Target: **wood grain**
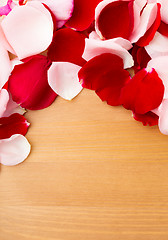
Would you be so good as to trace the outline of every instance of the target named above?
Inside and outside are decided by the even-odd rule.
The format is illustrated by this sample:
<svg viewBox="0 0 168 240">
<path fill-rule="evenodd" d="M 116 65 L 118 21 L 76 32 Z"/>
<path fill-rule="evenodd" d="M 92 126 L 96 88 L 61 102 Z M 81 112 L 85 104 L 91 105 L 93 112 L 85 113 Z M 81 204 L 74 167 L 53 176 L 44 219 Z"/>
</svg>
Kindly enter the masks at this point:
<svg viewBox="0 0 168 240">
<path fill-rule="evenodd" d="M 71 102 L 58 98 L 50 108 L 39 111 L 29 111 L 26 116 L 31 123 L 30 129 L 27 136 L 32 145 L 32 153 L 24 163 L 14 167 L 1 166 L 0 173 L 0 240 L 103 240 L 168 240 L 168 137 L 161 135 L 157 127 L 144 127 L 139 123 L 133 120 L 130 112 L 125 110 L 121 107 L 111 107 L 100 101 L 93 91 L 85 90 Z"/>
</svg>

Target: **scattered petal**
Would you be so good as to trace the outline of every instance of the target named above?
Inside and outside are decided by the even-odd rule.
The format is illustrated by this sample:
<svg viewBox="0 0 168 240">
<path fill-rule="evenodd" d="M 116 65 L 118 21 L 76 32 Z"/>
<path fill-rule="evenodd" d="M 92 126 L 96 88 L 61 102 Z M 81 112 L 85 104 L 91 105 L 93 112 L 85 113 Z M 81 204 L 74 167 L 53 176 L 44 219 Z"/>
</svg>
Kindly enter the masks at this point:
<svg viewBox="0 0 168 240">
<path fill-rule="evenodd" d="M 85 64 L 79 72 L 78 76 L 83 87 L 88 89 L 95 90 L 97 94 L 101 99 L 103 101 L 107 101 L 108 104 L 113 106 L 121 104 L 120 99 L 120 95 L 122 87 L 123 87 L 130 78 L 128 71 L 124 70 L 123 67 L 123 59 L 118 56 L 113 54 L 107 53 L 103 54 L 95 57 Z"/>
<path fill-rule="evenodd" d="M 22 59 L 41 52 L 47 49 L 50 44 L 52 40 L 53 34 L 53 25 L 52 18 L 49 19 L 49 12 L 42 4 L 37 2 L 40 6 L 39 10 L 37 7 L 26 5 L 15 7 L 6 17 L 2 22 L 2 28 L 9 43 L 11 45 L 19 59 Z"/>
<path fill-rule="evenodd" d="M 120 99 L 125 109 L 131 110 L 135 113 L 142 114 L 144 114 L 154 109 L 160 105 L 162 101 L 164 93 L 164 86 L 161 79 L 158 76 L 157 72 L 153 69 L 149 72 L 148 73 L 147 69 L 142 69 L 142 70 L 135 74 L 131 80 L 123 87 L 121 93 L 121 97 Z"/>
<path fill-rule="evenodd" d="M 138 121 L 143 122 L 141 123 L 145 126 L 150 125 L 148 126 L 153 126 L 158 125 L 158 123 L 159 117 L 154 113 L 150 111 L 151 112 L 144 113 L 146 114 L 141 114 L 133 113 L 133 116 L 136 121 Z"/>
<path fill-rule="evenodd" d="M 24 63 L 22 64 L 16 65 L 10 76 L 9 81 L 9 89 L 11 93 L 13 100 L 14 101 L 19 104 L 24 108 L 34 110 L 42 109 L 48 107 L 55 99 L 57 95 L 55 93 L 50 87 L 48 84 L 47 73 L 48 70 L 51 65 L 51 63 L 47 58 L 47 57 L 41 55 L 37 55 L 30 58 L 26 59 Z"/>
<path fill-rule="evenodd" d="M 124 68 L 128 68 L 132 67 L 134 63 L 131 54 L 124 48 L 117 43 L 119 42 L 121 43 L 118 39 L 113 39 L 101 41 L 100 40 L 88 39 L 86 37 L 85 42 L 85 49 L 82 57 L 87 61 L 94 57 L 105 53 L 109 53 L 114 54 L 122 58 L 124 62 Z M 123 45 L 126 45 L 128 48 L 128 41 L 126 44 L 122 42 L 122 46 Z M 127 41 L 126 39 L 125 41 Z"/>
<path fill-rule="evenodd" d="M 31 148 L 29 143 L 25 137 L 19 134 L 16 134 L 7 139 L 0 140 L 0 162 L 1 164 L 9 166 L 16 165 L 24 161 L 28 156 L 30 152 L 30 148 Z"/>
<path fill-rule="evenodd" d="M 83 66 L 86 62 L 82 57 L 85 45 L 85 36 L 81 33 L 75 31 L 71 29 L 61 29 L 57 31 L 56 31 L 53 38 L 52 42 L 48 49 L 48 58 L 52 61 L 61 61 L 70 62 L 78 65 Z"/>
<path fill-rule="evenodd" d="M 57 94 L 63 98 L 67 100 L 71 100 L 72 99 L 77 95 L 79 94 L 79 93 L 82 89 L 82 87 L 79 82 L 78 76 L 78 72 L 81 68 L 80 66 L 67 62 L 53 62 L 48 72 L 48 81 L 50 86 L 53 90 Z"/>
</svg>

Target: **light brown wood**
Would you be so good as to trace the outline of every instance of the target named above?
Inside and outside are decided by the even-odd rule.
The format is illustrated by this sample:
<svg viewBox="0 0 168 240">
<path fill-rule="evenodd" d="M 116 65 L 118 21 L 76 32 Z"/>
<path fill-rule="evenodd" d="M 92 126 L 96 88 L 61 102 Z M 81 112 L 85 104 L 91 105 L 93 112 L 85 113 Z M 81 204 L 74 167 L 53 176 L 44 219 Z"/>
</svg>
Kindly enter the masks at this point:
<svg viewBox="0 0 168 240">
<path fill-rule="evenodd" d="M 1 166 L 0 173 L 0 240 L 168 240 L 168 136 L 161 135 L 157 127 L 144 127 L 139 123 L 133 120 L 130 112 L 125 110 L 121 107 L 111 107 L 101 102 L 94 92 L 88 90 L 84 91 L 70 103 L 58 97 L 53 105 L 46 109 L 39 111 L 29 111 L 26 116 L 31 123 L 30 129 L 27 136 L 32 145 L 32 151 L 30 157 L 23 163 L 14 167 Z"/>
</svg>

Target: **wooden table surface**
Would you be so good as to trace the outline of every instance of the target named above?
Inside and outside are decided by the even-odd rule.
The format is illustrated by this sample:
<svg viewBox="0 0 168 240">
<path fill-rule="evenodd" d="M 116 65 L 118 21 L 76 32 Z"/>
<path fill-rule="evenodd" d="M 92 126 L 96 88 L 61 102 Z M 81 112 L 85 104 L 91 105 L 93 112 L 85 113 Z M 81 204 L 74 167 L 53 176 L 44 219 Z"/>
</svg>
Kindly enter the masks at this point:
<svg viewBox="0 0 168 240">
<path fill-rule="evenodd" d="M 1 166 L 0 173 L 0 240 L 168 240 L 168 136 L 161 135 L 156 127 L 144 127 L 139 123 L 133 120 L 130 112 L 120 107 L 111 107 L 101 102 L 94 92 L 84 89 L 80 95 L 70 102 L 57 98 L 54 104 L 47 109 L 39 111 L 29 111 L 26 116 L 31 123 L 27 136 L 32 145 L 32 153 L 25 162 L 15 167 L 9 167 Z"/>
</svg>

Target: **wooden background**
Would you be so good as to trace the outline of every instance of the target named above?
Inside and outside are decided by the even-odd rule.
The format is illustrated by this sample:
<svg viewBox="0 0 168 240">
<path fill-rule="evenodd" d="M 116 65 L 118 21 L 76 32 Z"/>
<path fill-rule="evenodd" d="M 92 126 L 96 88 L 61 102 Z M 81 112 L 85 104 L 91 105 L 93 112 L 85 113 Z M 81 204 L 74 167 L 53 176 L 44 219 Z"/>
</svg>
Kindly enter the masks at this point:
<svg viewBox="0 0 168 240">
<path fill-rule="evenodd" d="M 48 108 L 40 111 L 30 111 L 25 115 L 32 124 L 27 136 L 32 145 L 32 153 L 24 163 L 14 167 L 1 166 L 0 173 L 0 240 L 168 240 L 168 136 L 161 135 L 156 127 L 145 127 L 131 118 L 131 113 L 120 107 L 111 107 L 101 102 L 94 92 L 88 90 L 84 91 L 70 103 L 58 97 L 53 105 Z"/>
</svg>

